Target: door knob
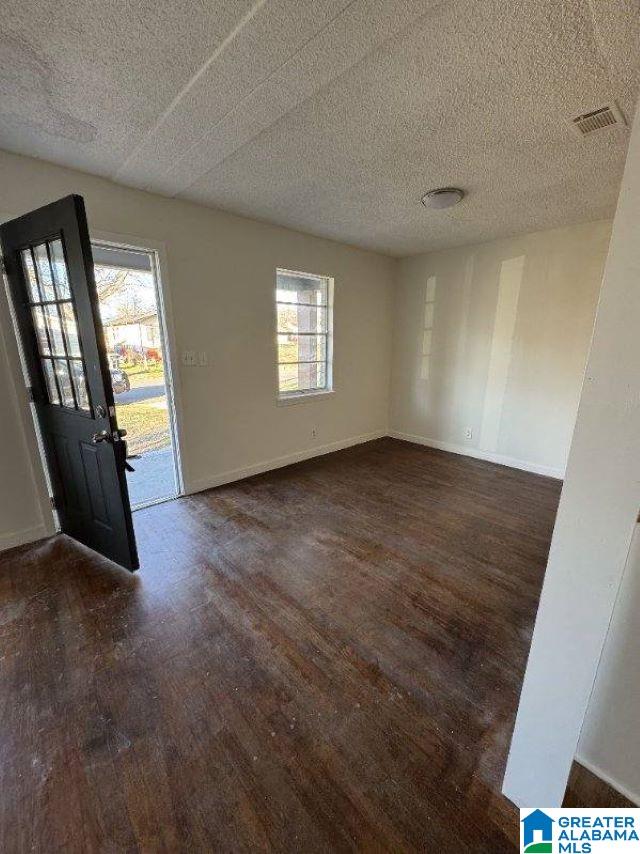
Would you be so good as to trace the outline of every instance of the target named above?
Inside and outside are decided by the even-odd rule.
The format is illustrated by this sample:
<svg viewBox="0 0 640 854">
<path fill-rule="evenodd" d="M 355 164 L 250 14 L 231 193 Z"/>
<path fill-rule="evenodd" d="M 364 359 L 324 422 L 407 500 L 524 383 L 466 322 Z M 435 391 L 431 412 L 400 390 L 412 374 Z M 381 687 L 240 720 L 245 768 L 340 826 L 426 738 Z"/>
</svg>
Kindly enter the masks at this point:
<svg viewBox="0 0 640 854">
<path fill-rule="evenodd" d="M 105 441 L 111 443 L 122 440 L 127 434 L 127 429 L 117 429 L 112 432 L 108 430 L 102 430 L 92 435 L 92 442 L 95 444 Z"/>
</svg>

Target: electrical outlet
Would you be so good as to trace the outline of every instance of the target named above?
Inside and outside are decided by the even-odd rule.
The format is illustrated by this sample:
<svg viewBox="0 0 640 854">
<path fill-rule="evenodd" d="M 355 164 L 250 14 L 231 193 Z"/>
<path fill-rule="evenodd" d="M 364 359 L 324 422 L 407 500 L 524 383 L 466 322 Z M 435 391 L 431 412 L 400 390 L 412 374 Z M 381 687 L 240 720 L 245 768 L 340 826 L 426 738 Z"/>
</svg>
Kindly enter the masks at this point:
<svg viewBox="0 0 640 854">
<path fill-rule="evenodd" d="M 467 428 L 465 433 L 466 439 L 472 439 L 473 437 L 473 431 L 471 428 Z"/>
</svg>

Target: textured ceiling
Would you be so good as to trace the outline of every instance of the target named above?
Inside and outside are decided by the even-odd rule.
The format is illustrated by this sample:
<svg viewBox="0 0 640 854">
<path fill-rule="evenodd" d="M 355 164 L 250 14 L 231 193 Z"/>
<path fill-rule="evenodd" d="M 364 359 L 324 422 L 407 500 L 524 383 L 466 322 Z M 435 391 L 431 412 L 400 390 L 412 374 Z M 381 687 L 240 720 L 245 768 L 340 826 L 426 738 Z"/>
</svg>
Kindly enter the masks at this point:
<svg viewBox="0 0 640 854">
<path fill-rule="evenodd" d="M 581 139 L 567 122 L 570 117 L 616 100 L 629 121 L 640 86 L 640 0 L 252 0 L 159 0 L 116 4 L 95 0 L 4 0 L 0 34 L 0 147 L 103 175 L 121 183 L 195 201 L 398 256 L 608 216 L 613 212 L 627 144 L 627 131 L 615 127 Z M 419 202 L 426 189 L 455 184 L 468 192 L 462 204 L 447 212 L 426 211 Z"/>
</svg>

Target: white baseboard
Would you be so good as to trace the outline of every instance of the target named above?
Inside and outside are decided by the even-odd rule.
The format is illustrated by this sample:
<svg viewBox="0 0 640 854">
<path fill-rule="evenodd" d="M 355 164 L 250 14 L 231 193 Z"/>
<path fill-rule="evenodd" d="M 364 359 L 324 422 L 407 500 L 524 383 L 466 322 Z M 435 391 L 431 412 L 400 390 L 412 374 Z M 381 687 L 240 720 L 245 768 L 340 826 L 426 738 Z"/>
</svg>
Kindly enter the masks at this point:
<svg viewBox="0 0 640 854">
<path fill-rule="evenodd" d="M 0 551 L 2 551 L 39 540 L 47 537 L 51 535 L 51 531 L 43 524 L 42 524 L 10 533 L 0 534 Z"/>
<path fill-rule="evenodd" d="M 640 806 L 640 794 L 633 792 L 624 785 L 603 771 L 598 767 L 579 754 L 575 757 L 575 761 L 581 765 L 605 783 L 614 789 L 637 806 Z"/>
<path fill-rule="evenodd" d="M 199 479 L 188 485 L 187 494 L 195 493 L 306 460 L 387 436 L 398 439 L 515 468 L 561 479 L 565 476 L 562 470 L 476 449 L 430 439 L 424 437 L 391 430 L 378 430 L 373 432 L 356 436 L 264 461 L 209 477 Z M 0 534 L 0 551 L 46 538 L 53 533 L 44 523 L 40 525 L 14 532 Z M 625 795 L 632 800 L 636 796 Z"/>
<path fill-rule="evenodd" d="M 219 486 L 282 467 L 353 446 L 369 441 L 387 436 L 454 453 L 460 454 L 559 479 L 564 477 L 563 470 L 476 449 L 430 439 L 424 437 L 391 430 L 380 430 L 297 452 L 257 463 L 250 466 L 230 470 L 221 474 L 199 479 L 189 484 L 186 493 L 190 494 Z"/>
<path fill-rule="evenodd" d="M 387 436 L 388 432 L 384 430 L 374 431 L 374 432 L 349 438 L 332 443 L 296 452 L 283 456 L 260 462 L 247 467 L 239 468 L 209 477 L 196 480 L 188 485 L 187 494 L 194 493 L 219 486 L 309 459 Z"/>
<path fill-rule="evenodd" d="M 558 479 L 563 479 L 565 474 L 563 469 L 543 465 L 483 450 L 430 439 L 420 436 L 392 430 L 386 434 L 393 438 L 399 439 L 456 454 L 464 455 L 510 467 L 547 476 Z"/>
</svg>

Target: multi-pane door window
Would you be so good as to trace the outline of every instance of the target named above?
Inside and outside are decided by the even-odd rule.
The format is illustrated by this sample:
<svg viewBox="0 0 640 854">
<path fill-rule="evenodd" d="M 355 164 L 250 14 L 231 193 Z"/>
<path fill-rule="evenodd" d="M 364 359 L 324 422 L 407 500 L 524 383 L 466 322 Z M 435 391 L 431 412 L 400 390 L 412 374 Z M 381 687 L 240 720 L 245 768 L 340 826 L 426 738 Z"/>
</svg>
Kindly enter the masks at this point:
<svg viewBox="0 0 640 854">
<path fill-rule="evenodd" d="M 332 280 L 327 277 L 278 269 L 276 291 L 279 392 L 281 398 L 331 390 L 332 380 Z"/>
<path fill-rule="evenodd" d="M 90 404 L 84 363 L 81 352 L 78 331 L 77 320 L 62 241 L 56 238 L 22 250 L 21 254 L 24 273 L 28 288 L 30 309 L 37 341 L 40 361 L 50 404 L 90 413 Z"/>
</svg>

